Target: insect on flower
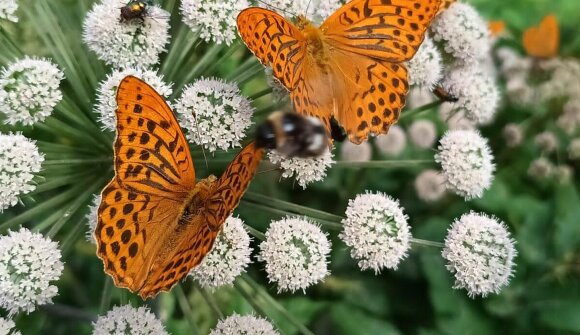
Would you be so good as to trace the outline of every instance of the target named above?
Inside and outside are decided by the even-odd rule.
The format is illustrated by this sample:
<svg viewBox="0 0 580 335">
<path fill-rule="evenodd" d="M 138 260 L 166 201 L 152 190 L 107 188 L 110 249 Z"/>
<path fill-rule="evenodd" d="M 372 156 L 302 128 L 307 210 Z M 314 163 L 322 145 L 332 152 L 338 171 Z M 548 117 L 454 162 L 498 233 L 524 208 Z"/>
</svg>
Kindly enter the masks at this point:
<svg viewBox="0 0 580 335">
<path fill-rule="evenodd" d="M 148 7 L 151 3 L 148 1 L 141 1 L 131 0 L 124 6 L 120 8 L 120 22 L 130 22 L 136 19 L 139 19 L 141 23 L 144 22 L 145 17 L 148 15 Z"/>
</svg>

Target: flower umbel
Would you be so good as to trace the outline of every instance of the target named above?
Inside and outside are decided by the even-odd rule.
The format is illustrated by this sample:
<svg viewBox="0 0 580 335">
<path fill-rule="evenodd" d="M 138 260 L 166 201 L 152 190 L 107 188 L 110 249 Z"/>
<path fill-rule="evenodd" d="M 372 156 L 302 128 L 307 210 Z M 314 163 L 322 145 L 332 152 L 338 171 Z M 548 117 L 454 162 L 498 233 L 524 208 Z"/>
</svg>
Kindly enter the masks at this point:
<svg viewBox="0 0 580 335">
<path fill-rule="evenodd" d="M 454 112 L 461 111 L 465 111 L 465 116 L 477 124 L 487 124 L 492 121 L 498 108 L 500 93 L 491 76 L 482 71 L 476 66 L 462 66 L 451 69 L 440 85 L 451 95 L 457 98 L 457 102 L 453 104 Z"/>
<path fill-rule="evenodd" d="M 175 110 L 183 127 L 187 130 L 187 138 L 212 152 L 218 149 L 225 150 L 240 146 L 246 131 L 252 124 L 251 117 L 253 110 L 248 99 L 241 95 L 239 88 L 235 84 L 227 83 L 221 80 L 201 78 L 184 89 L 180 98 L 175 104 Z"/>
<path fill-rule="evenodd" d="M 431 148 L 435 142 L 437 138 L 437 130 L 435 125 L 432 121 L 426 120 L 417 120 L 412 123 L 408 130 L 408 133 L 411 140 L 417 147 L 425 149 Z"/>
<path fill-rule="evenodd" d="M 44 59 L 36 59 L 27 57 L 13 63 L 2 69 L 0 76 L 0 112 L 6 115 L 5 123 L 12 125 L 19 123 L 26 125 L 31 125 L 37 122 L 43 121 L 52 114 L 54 108 L 62 98 L 62 94 L 59 88 L 60 82 L 65 76 L 58 67 L 48 60 Z"/>
<path fill-rule="evenodd" d="M 404 130 L 399 126 L 395 125 L 391 126 L 388 133 L 377 136 L 375 140 L 375 144 L 378 150 L 382 153 L 386 155 L 393 156 L 397 156 L 405 149 L 407 140 Z"/>
<path fill-rule="evenodd" d="M 220 320 L 214 329 L 210 333 L 210 335 L 232 335 L 236 334 L 243 335 L 279 335 L 270 322 L 262 318 L 249 315 L 242 316 L 235 313 L 223 320 Z"/>
<path fill-rule="evenodd" d="M 116 116 L 115 111 L 117 107 L 116 98 L 117 88 L 122 79 L 128 75 L 132 75 L 141 79 L 148 83 L 152 87 L 161 95 L 167 98 L 172 94 L 171 84 L 166 83 L 162 75 L 158 75 L 155 71 L 149 70 L 144 70 L 137 68 L 128 68 L 123 70 L 116 70 L 109 74 L 99 85 L 97 89 L 97 104 L 95 104 L 95 112 L 99 114 L 99 120 L 105 129 L 112 131 L 116 131 Z"/>
<path fill-rule="evenodd" d="M 92 244 L 96 244 L 96 241 L 94 235 L 95 230 L 98 222 L 98 209 L 101 202 L 101 198 L 102 198 L 100 194 L 96 194 L 93 198 L 91 205 L 89 205 L 89 210 L 85 217 L 87 222 L 88 228 L 86 235 L 86 240 Z"/>
<path fill-rule="evenodd" d="M 15 22 L 18 22 L 18 18 L 15 14 L 16 10 L 17 10 L 18 6 L 17 2 L 14 0 L 3 0 L 1 1 L 0 2 L 0 19 L 4 19 Z"/>
<path fill-rule="evenodd" d="M 471 298 L 480 295 L 484 297 L 491 293 L 498 293 L 502 287 L 508 284 L 509 280 L 513 275 L 514 259 L 517 253 L 514 247 L 514 241 L 511 237 L 504 223 L 493 217 L 489 217 L 483 214 L 471 212 L 454 221 L 453 225 L 448 231 L 442 256 L 447 260 L 447 269 L 454 274 L 456 280 L 454 288 L 465 288 Z"/>
<path fill-rule="evenodd" d="M 434 41 L 443 43 L 445 51 L 461 61 L 473 63 L 481 59 L 489 50 L 491 45 L 490 34 L 487 24 L 475 9 L 469 5 L 464 3 L 456 2 L 436 17 L 430 27 Z"/>
<path fill-rule="evenodd" d="M 278 221 L 273 221 L 266 233 L 266 240 L 260 244 L 260 252 L 258 259 L 264 262 L 269 281 L 278 283 L 278 292 L 289 291 L 294 292 L 300 289 L 304 290 L 308 287 L 321 281 L 328 275 L 327 260 L 330 250 L 330 244 L 324 232 L 317 226 L 304 219 L 287 217 Z"/>
<path fill-rule="evenodd" d="M 427 88 L 427 89 L 431 89 L 440 81 L 442 74 L 442 62 L 441 55 L 431 39 L 427 35 L 423 42 L 412 59 L 407 62 L 407 67 L 409 74 L 409 84 Z"/>
<path fill-rule="evenodd" d="M 51 283 L 59 279 L 64 268 L 57 243 L 44 237 L 40 234 L 31 232 L 23 227 L 18 231 L 9 231 L 8 235 L 0 236 L 0 306 L 8 311 L 10 316 L 22 311 L 29 313 L 35 310 L 36 306 L 51 303 L 53 297 L 57 295 L 59 289 Z"/>
<path fill-rule="evenodd" d="M 40 171 L 44 156 L 38 150 L 35 141 L 30 140 L 20 134 L 0 134 L 0 213 L 5 209 L 17 204 L 20 196 L 33 191 L 36 187 L 33 182 L 34 174 Z"/>
<path fill-rule="evenodd" d="M 129 305 L 123 306 L 116 306 L 104 316 L 99 316 L 97 320 L 93 325 L 93 331 L 92 335 L 115 335 L 120 334 L 143 335 L 168 335 L 161 321 L 156 318 L 154 314 L 150 312 L 148 308 L 144 307 L 135 308 Z"/>
<path fill-rule="evenodd" d="M 135 67 L 145 68 L 158 63 L 160 53 L 165 51 L 165 46 L 169 40 L 169 13 L 154 5 L 149 5 L 143 20 L 132 20 L 128 21 L 120 20 L 120 11 L 121 3 L 117 0 L 103 0 L 102 2 L 95 4 L 84 20 L 83 39 L 85 43 L 104 62 L 118 68 Z"/>
<path fill-rule="evenodd" d="M 0 334 L 5 335 L 22 335 L 19 331 L 14 329 L 15 325 L 14 321 L 0 317 Z"/>
<path fill-rule="evenodd" d="M 483 195 L 483 191 L 490 187 L 493 178 L 493 174 L 495 167 L 492 161 L 493 157 L 486 139 L 481 136 L 478 132 L 467 130 L 455 130 L 448 131 L 440 141 L 438 152 L 435 156 L 435 160 L 441 164 L 446 181 L 447 187 L 457 194 L 468 200 L 481 197 Z"/>
<path fill-rule="evenodd" d="M 327 151 L 319 157 L 311 158 L 302 158 L 298 157 L 288 158 L 281 155 L 275 151 L 270 151 L 268 154 L 268 158 L 273 164 L 277 164 L 283 170 L 282 177 L 285 178 L 295 177 L 299 185 L 305 190 L 307 185 L 313 182 L 323 180 L 326 175 L 326 169 L 336 162 L 333 161 L 331 151 Z"/>
<path fill-rule="evenodd" d="M 199 282 L 202 287 L 207 287 L 214 288 L 225 285 L 231 285 L 236 277 L 240 275 L 251 261 L 250 257 L 251 253 L 250 243 L 251 239 L 244 227 L 244 223 L 241 219 L 230 216 L 225 222 L 221 231 L 216 239 L 210 252 L 206 255 L 201 263 L 190 272 L 193 279 Z"/>
<path fill-rule="evenodd" d="M 433 202 L 438 200 L 442 198 L 445 194 L 446 190 L 445 181 L 445 177 L 440 173 L 434 170 L 425 170 L 420 174 L 416 177 L 414 184 L 418 197 L 422 200 L 426 202 Z"/>
<path fill-rule="evenodd" d="M 180 8 L 183 18 L 183 22 L 187 25 L 194 31 L 198 31 L 201 38 L 208 42 L 212 41 L 218 44 L 224 43 L 229 46 L 236 38 L 236 18 L 240 11 L 248 7 L 249 3 L 245 0 L 228 0 L 224 1 L 212 0 L 182 0 Z"/>
<path fill-rule="evenodd" d="M 396 269 L 401 260 L 405 258 L 410 247 L 410 241 L 411 235 L 406 216 L 400 206 L 398 201 L 378 191 L 376 194 L 370 193 L 360 194 L 353 200 L 349 200 L 349 204 L 346 210 L 346 218 L 342 220 L 343 230 L 339 236 L 351 250 L 351 256 L 356 259 L 361 270 L 372 269 L 378 274 L 383 268 Z"/>
</svg>

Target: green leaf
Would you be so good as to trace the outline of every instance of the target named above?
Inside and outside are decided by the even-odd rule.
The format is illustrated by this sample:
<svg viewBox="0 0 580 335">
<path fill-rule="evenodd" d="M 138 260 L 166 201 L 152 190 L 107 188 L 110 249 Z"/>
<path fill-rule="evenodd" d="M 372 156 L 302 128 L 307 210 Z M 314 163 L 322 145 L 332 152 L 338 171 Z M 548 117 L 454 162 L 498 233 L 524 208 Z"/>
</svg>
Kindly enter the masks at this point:
<svg viewBox="0 0 580 335">
<path fill-rule="evenodd" d="M 545 324 L 556 330 L 580 332 L 580 301 L 550 301 L 548 302 L 542 302 L 540 309 L 539 316 L 540 321 Z"/>
<path fill-rule="evenodd" d="M 365 335 L 369 334 L 376 335 L 396 335 L 401 334 L 392 324 L 384 320 L 377 318 L 375 318 L 355 306 L 345 303 L 340 303 L 332 306 L 330 313 L 331 318 L 337 331 L 336 334 L 345 335 Z"/>
</svg>

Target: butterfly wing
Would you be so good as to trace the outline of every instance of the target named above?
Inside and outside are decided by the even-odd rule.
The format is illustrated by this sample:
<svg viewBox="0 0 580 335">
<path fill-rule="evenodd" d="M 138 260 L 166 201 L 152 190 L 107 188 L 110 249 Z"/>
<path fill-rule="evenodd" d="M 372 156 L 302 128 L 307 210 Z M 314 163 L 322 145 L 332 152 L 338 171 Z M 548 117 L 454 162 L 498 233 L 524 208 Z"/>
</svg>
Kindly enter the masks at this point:
<svg viewBox="0 0 580 335">
<path fill-rule="evenodd" d="M 229 165 L 220 178 L 212 185 L 207 198 L 199 201 L 203 203 L 198 215 L 192 215 L 186 224 L 188 237 L 183 239 L 170 249 L 171 253 L 158 258 L 159 262 L 151 267 L 147 281 L 139 293 L 144 297 L 152 296 L 161 291 L 167 291 L 194 267 L 199 264 L 212 247 L 215 240 L 220 231 L 223 224 L 237 206 L 250 181 L 254 176 L 264 151 L 251 143 L 240 152 Z"/>
<path fill-rule="evenodd" d="M 256 147 L 255 142 L 252 142 L 243 149 L 240 152 L 229 165 L 215 184 L 212 194 L 206 201 L 204 214 L 206 223 L 214 230 L 219 230 L 224 222 L 238 205 L 250 182 L 256 172 L 263 155 L 263 149 Z"/>
<path fill-rule="evenodd" d="M 102 199 L 98 211 L 98 221 L 95 233 L 97 244 L 97 254 L 104 262 L 105 272 L 112 276 L 117 286 L 126 287 L 133 291 L 140 291 L 148 278 L 148 271 L 155 257 L 164 243 L 165 230 L 175 225 L 184 205 L 184 199 L 195 186 L 195 173 L 187 143 L 171 110 L 155 90 L 139 79 L 130 76 L 123 79 L 118 87 L 117 100 L 117 134 L 114 147 L 115 153 L 115 176 L 102 192 Z"/>
<path fill-rule="evenodd" d="M 539 58 L 543 58 L 546 59 L 555 57 L 558 53 L 560 38 L 560 33 L 557 18 L 552 14 L 546 16 L 540 23 L 538 27 L 533 27 L 529 28 L 524 32 L 523 39 L 523 45 L 528 55 Z"/>
<path fill-rule="evenodd" d="M 251 7 L 241 11 L 237 18 L 237 25 L 240 35 L 247 46 L 262 63 L 272 68 L 274 76 L 289 90 L 293 90 L 302 74 L 302 64 L 305 54 L 305 41 L 303 35 L 294 25 L 278 14 L 269 10 L 255 7 Z"/>
<path fill-rule="evenodd" d="M 163 98 L 150 86 L 136 77 L 128 76 L 121 81 L 117 91 L 117 137 L 115 143 L 115 163 L 116 179 L 121 186 L 128 190 L 138 190 L 143 193 L 154 194 L 180 202 L 195 187 L 195 171 L 187 142 L 173 113 Z"/>
<path fill-rule="evenodd" d="M 325 42 L 332 47 L 341 49 L 345 51 L 390 62 L 400 63 L 409 60 L 414 55 L 424 38 L 425 31 L 438 10 L 442 0 L 352 0 L 331 15 L 320 27 L 325 36 Z"/>
<path fill-rule="evenodd" d="M 389 127 L 396 122 L 405 103 L 406 95 L 408 91 L 407 72 L 406 68 L 402 65 L 378 59 L 374 59 L 338 49 L 331 52 L 331 60 L 330 64 L 331 72 L 335 77 L 334 96 L 338 97 L 336 102 L 337 108 L 335 116 L 340 124 L 344 127 L 351 142 L 358 144 L 367 139 L 369 133 L 379 134 L 388 132 Z"/>
</svg>

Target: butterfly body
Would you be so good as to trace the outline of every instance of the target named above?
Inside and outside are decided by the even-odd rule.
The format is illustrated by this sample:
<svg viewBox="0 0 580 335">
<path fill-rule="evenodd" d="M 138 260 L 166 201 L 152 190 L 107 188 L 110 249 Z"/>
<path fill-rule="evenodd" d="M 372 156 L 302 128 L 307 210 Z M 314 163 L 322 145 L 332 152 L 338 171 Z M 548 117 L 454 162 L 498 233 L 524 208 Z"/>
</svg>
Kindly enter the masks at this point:
<svg viewBox="0 0 580 335">
<path fill-rule="evenodd" d="M 265 9 L 254 7 L 243 10 L 238 16 L 237 22 L 240 35 L 248 47 L 262 63 L 272 67 L 272 73 L 288 90 L 296 112 L 321 119 L 329 135 L 331 130 L 330 119 L 335 118 L 345 129 L 351 142 L 360 143 L 373 134 L 386 133 L 391 125 L 396 122 L 405 103 L 406 94 L 408 90 L 407 73 L 403 63 L 412 57 L 422 42 L 426 28 L 439 9 L 442 0 L 352 0 L 343 6 L 317 27 L 303 17 L 298 17 L 296 25 L 276 13 Z"/>
</svg>

